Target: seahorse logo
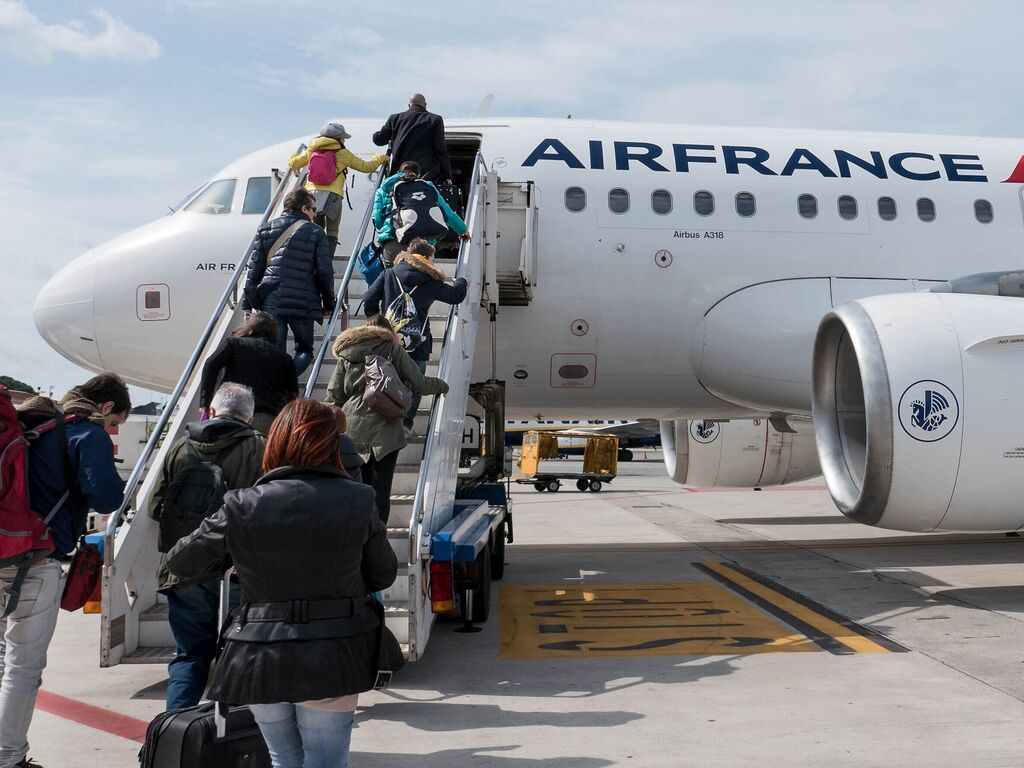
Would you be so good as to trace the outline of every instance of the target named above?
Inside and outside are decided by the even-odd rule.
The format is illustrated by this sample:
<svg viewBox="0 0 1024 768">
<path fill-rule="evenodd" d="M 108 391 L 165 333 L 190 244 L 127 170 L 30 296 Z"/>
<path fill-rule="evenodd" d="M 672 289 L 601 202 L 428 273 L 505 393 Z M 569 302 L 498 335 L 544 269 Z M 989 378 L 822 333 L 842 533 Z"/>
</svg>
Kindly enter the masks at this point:
<svg viewBox="0 0 1024 768">
<path fill-rule="evenodd" d="M 910 437 L 922 442 L 934 442 L 943 438 L 952 432 L 958 422 L 959 408 L 957 398 L 950 388 L 940 382 L 932 380 L 922 380 L 908 387 L 901 398 L 899 406 L 899 419 L 904 430 Z"/>
<path fill-rule="evenodd" d="M 702 443 L 710 443 L 717 437 L 719 430 L 719 426 L 717 422 L 708 420 L 696 420 L 691 423 L 691 434 L 696 441 Z"/>
</svg>

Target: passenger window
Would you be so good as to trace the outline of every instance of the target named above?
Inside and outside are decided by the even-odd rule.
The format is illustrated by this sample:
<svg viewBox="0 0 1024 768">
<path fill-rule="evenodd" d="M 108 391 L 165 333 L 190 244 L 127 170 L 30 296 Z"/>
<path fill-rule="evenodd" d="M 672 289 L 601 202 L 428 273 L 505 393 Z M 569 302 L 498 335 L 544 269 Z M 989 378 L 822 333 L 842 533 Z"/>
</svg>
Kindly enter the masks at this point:
<svg viewBox="0 0 1024 768">
<path fill-rule="evenodd" d="M 800 216 L 807 219 L 811 219 L 816 217 L 818 213 L 818 207 L 816 198 L 812 195 L 808 194 L 803 194 L 798 197 L 798 211 Z"/>
<path fill-rule="evenodd" d="M 628 191 L 622 188 L 614 188 L 608 192 L 608 204 L 609 208 L 613 213 L 620 214 L 624 214 L 629 210 L 630 204 L 629 195 Z"/>
<path fill-rule="evenodd" d="M 856 218 L 858 214 L 858 208 L 856 199 L 848 195 L 843 195 L 838 198 L 838 210 L 840 217 L 846 220 L 852 220 Z"/>
<path fill-rule="evenodd" d="M 185 207 L 186 211 L 208 214 L 226 214 L 230 212 L 236 184 L 236 180 L 232 179 L 216 180 L 208 186 Z"/>
<path fill-rule="evenodd" d="M 651 200 L 652 210 L 659 215 L 666 215 L 672 212 L 673 202 L 671 193 L 666 190 L 655 190 L 651 196 Z"/>
<path fill-rule="evenodd" d="M 920 219 L 925 222 L 930 222 L 935 220 L 936 216 L 936 212 L 934 203 L 931 199 L 925 198 L 921 198 L 917 200 L 917 212 Z"/>
<path fill-rule="evenodd" d="M 736 195 L 735 202 L 737 214 L 743 217 L 748 217 L 753 216 L 756 212 L 756 201 L 754 195 L 748 192 L 741 192 Z"/>
<path fill-rule="evenodd" d="M 974 206 L 975 216 L 978 222 L 987 224 L 992 222 L 994 217 L 993 209 L 991 204 L 988 200 L 980 199 L 975 201 Z"/>
<path fill-rule="evenodd" d="M 895 200 L 890 197 L 882 197 L 878 199 L 878 213 L 881 219 L 888 221 L 893 221 L 897 216 L 897 208 Z"/>
<path fill-rule="evenodd" d="M 586 205 L 586 194 L 585 190 L 579 187 L 570 187 L 565 190 L 564 200 L 566 208 L 572 212 L 579 212 L 585 209 Z"/>
<path fill-rule="evenodd" d="M 270 177 L 254 177 L 249 179 L 244 197 L 242 214 L 260 214 L 264 213 L 269 205 L 271 197 L 271 182 Z"/>
<path fill-rule="evenodd" d="M 715 209 L 715 204 L 713 195 L 708 191 L 703 190 L 694 193 L 694 208 L 696 213 L 703 216 L 707 216 L 713 214 Z"/>
</svg>

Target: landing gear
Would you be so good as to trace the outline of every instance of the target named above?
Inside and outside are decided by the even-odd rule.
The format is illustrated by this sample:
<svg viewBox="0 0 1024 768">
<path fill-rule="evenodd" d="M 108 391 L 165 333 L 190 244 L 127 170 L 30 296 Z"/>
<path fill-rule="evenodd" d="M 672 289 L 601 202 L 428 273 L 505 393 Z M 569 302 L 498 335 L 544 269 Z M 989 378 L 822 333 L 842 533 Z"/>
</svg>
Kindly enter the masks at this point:
<svg viewBox="0 0 1024 768">
<path fill-rule="evenodd" d="M 627 462 L 632 461 L 634 457 L 632 451 L 628 449 L 623 448 L 618 451 L 618 461 Z"/>
</svg>

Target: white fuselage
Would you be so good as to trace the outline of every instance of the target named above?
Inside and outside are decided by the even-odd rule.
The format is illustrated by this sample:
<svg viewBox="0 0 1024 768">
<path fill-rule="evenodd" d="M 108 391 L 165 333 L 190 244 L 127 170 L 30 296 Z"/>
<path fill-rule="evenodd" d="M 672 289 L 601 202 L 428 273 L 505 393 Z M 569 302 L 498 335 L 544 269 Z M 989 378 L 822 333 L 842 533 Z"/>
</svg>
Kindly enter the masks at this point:
<svg viewBox="0 0 1024 768">
<path fill-rule="evenodd" d="M 722 418 L 769 411 L 810 412 L 810 346 L 818 320 L 839 299 L 922 288 L 926 282 L 1016 267 L 1024 237 L 1020 182 L 1014 174 L 1024 145 L 1009 139 L 820 132 L 529 119 L 448 120 L 447 133 L 478 136 L 484 161 L 505 181 L 533 181 L 539 191 L 537 283 L 529 306 L 499 309 L 497 377 L 506 380 L 509 418 Z M 116 370 L 135 384 L 166 390 L 174 385 L 235 264 L 240 261 L 260 216 L 241 213 L 248 181 L 282 168 L 302 139 L 293 139 L 245 156 L 212 177 L 237 180 L 230 214 L 180 211 L 91 250 L 52 279 L 37 299 L 36 322 L 42 334 L 62 355 L 89 368 Z M 586 386 L 561 386 L 552 368 L 555 355 L 593 355 L 593 376 Z M 342 224 L 342 249 L 349 248 L 372 185 L 358 174 Z M 350 149 L 365 158 L 378 150 L 367 139 L 379 122 L 346 119 Z M 704 321 L 711 309 L 737 295 L 752 297 L 709 327 Z M 477 378 L 490 376 L 490 335 L 479 334 Z M 565 191 L 576 186 L 586 193 L 582 211 L 567 210 Z M 610 191 L 626 190 L 629 210 L 617 214 L 610 209 Z M 695 194 L 713 195 L 714 212 L 704 216 L 695 211 Z M 897 217 L 885 221 L 879 214 L 879 197 L 894 200 Z M 992 221 L 984 224 L 975 216 L 978 199 L 992 206 Z M 930 200 L 936 214 L 930 222 L 918 216 L 918 200 Z M 813 195 L 816 215 L 801 216 L 798 199 Z M 839 197 L 855 200 L 855 217 L 840 216 Z M 146 295 L 159 293 L 161 308 L 147 311 Z M 773 283 L 785 283 L 779 291 L 741 291 Z M 586 320 L 586 335 L 573 334 L 575 320 Z"/>
</svg>

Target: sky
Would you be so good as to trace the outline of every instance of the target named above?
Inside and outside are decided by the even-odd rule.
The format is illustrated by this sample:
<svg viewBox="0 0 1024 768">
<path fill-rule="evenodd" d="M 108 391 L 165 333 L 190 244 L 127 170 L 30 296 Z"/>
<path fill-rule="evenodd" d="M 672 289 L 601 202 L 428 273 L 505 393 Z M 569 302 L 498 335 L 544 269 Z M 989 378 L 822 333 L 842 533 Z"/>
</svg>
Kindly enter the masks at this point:
<svg viewBox="0 0 1024 768">
<path fill-rule="evenodd" d="M 470 115 L 487 93 L 494 93 L 494 116 L 565 117 L 679 123 L 1009 136 L 1024 136 L 1024 107 L 1018 37 L 1024 16 L 1021 0 L 860 2 L 717 0 L 624 3 L 620 0 L 412 3 L 314 2 L 310 0 L 107 0 L 81 2 L 0 0 L 0 319 L 0 372 L 58 394 L 91 375 L 62 359 L 39 338 L 32 321 L 32 301 L 49 276 L 91 247 L 158 217 L 226 163 L 263 146 L 315 132 L 327 118 L 380 117 L 402 110 L 411 91 L 426 93 L 431 110 L 454 117 Z M 137 402 L 151 394 L 135 390 Z"/>
</svg>

